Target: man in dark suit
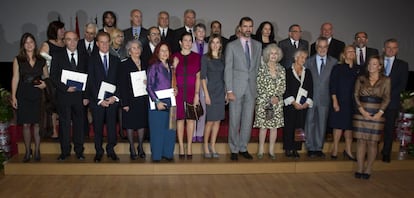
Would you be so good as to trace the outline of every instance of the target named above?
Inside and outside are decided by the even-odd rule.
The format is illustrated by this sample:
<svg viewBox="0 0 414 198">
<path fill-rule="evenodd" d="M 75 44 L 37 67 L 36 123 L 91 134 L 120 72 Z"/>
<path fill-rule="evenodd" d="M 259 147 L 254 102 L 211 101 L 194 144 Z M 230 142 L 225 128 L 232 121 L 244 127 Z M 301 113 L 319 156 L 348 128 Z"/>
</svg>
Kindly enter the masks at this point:
<svg viewBox="0 0 414 198">
<path fill-rule="evenodd" d="M 341 52 L 342 52 L 345 46 L 345 43 L 332 37 L 333 35 L 333 25 L 330 23 L 325 23 L 321 25 L 321 37 L 324 37 L 328 39 L 328 42 L 329 46 L 327 55 L 339 60 Z M 311 46 L 311 52 L 310 54 L 311 56 L 316 54 L 315 44 L 314 42 Z"/>
<path fill-rule="evenodd" d="M 225 65 L 224 77 L 227 93 L 227 97 L 230 102 L 229 105 L 229 136 L 228 140 L 231 153 L 231 160 L 238 160 L 238 155 L 240 155 L 247 159 L 253 159 L 247 149 L 247 145 L 250 139 L 251 134 L 254 110 L 256 95 L 257 97 L 256 82 L 257 74 L 261 59 L 262 49 L 261 43 L 251 38 L 251 36 L 253 29 L 253 20 L 249 17 L 242 17 L 239 23 L 240 29 L 240 38 L 229 43 L 226 48 Z"/>
<path fill-rule="evenodd" d="M 161 11 L 158 15 L 158 20 L 157 24 L 161 35 L 161 41 L 163 41 L 167 42 L 171 49 L 174 44 L 175 40 L 174 30 L 170 28 L 169 27 L 169 13 L 165 11 Z"/>
<path fill-rule="evenodd" d="M 71 31 L 67 31 L 64 36 L 64 42 L 67 48 L 52 59 L 50 75 L 57 88 L 56 94 L 57 104 L 57 109 L 59 117 L 59 137 L 61 148 L 61 153 L 57 160 L 61 161 L 66 160 L 67 157 L 70 156 L 71 148 L 70 142 L 71 122 L 73 127 L 72 134 L 74 146 L 74 150 L 78 159 L 83 161 L 85 157 L 83 156 L 84 146 L 83 148 L 84 140 L 84 105 L 87 105 L 89 101 L 86 98 L 82 90 L 77 89 L 75 86 L 69 86 L 62 82 L 61 81 L 62 70 L 66 70 L 85 73 L 88 55 L 80 53 L 77 49 L 78 37 L 76 33 Z"/>
<path fill-rule="evenodd" d="M 97 25 L 94 23 L 87 23 L 85 26 L 84 38 L 79 40 L 77 45 L 77 49 L 81 54 L 85 54 L 89 56 L 93 53 L 97 53 L 98 51 L 98 49 L 96 45 L 95 39 L 97 32 Z"/>
<path fill-rule="evenodd" d="M 391 160 L 391 153 L 393 140 L 393 134 L 395 127 L 395 122 L 398 116 L 398 113 L 400 109 L 400 93 L 405 90 L 408 78 L 408 63 L 396 57 L 398 53 L 398 43 L 396 39 L 389 39 L 384 42 L 384 46 L 383 50 L 384 54 L 384 59 L 385 75 L 391 78 L 391 98 L 390 102 L 385 111 L 384 115 L 385 119 L 384 134 L 384 145 L 382 151 L 382 161 L 389 163 Z"/>
<path fill-rule="evenodd" d="M 103 138 L 103 127 L 106 123 L 107 135 L 107 142 L 106 148 L 107 156 L 114 160 L 120 160 L 113 149 L 117 143 L 116 128 L 116 114 L 117 114 L 119 98 L 117 96 L 117 92 L 107 95 L 106 93 L 104 99 L 98 99 L 98 95 L 102 82 L 109 83 L 116 86 L 118 81 L 117 77 L 120 64 L 119 58 L 109 54 L 110 42 L 110 37 L 108 33 L 103 32 L 99 32 L 96 40 L 99 52 L 90 57 L 88 63 L 88 87 L 87 89 L 90 102 L 90 107 L 92 111 L 93 121 L 93 126 L 95 135 L 94 139 L 95 143 L 96 154 L 94 158 L 94 162 L 100 162 L 104 153 L 102 146 Z"/>
<path fill-rule="evenodd" d="M 148 43 L 143 45 L 142 50 L 141 59 L 142 63 L 145 67 L 149 67 L 149 61 L 151 57 L 156 46 L 160 43 L 161 39 L 160 32 L 158 28 L 154 26 L 149 29 L 147 38 L 149 42 Z"/>
<path fill-rule="evenodd" d="M 316 48 L 317 54 L 313 55 L 306 61 L 304 66 L 311 71 L 313 82 L 313 102 L 307 112 L 305 126 L 306 140 L 305 144 L 308 151 L 308 157 L 320 157 L 324 158 L 326 154 L 322 153 L 327 125 L 330 103 L 329 84 L 331 71 L 337 63 L 336 59 L 328 55 L 328 39 L 324 37 L 319 37 L 316 41 Z"/>
<path fill-rule="evenodd" d="M 192 34 L 193 40 L 194 42 L 194 28 L 193 30 L 196 20 L 196 15 L 195 11 L 191 9 L 187 9 L 184 13 L 184 27 L 183 27 L 176 29 L 174 35 L 175 33 L 174 45 L 171 47 L 173 52 L 181 51 L 180 50 L 180 46 L 179 42 L 183 33 L 188 32 Z"/>
<path fill-rule="evenodd" d="M 210 27 L 211 29 L 210 36 L 207 37 L 205 39 L 206 42 L 209 42 L 210 37 L 213 34 L 217 34 L 221 36 L 221 40 L 223 52 L 224 51 L 226 46 L 229 41 L 229 39 L 228 39 L 222 35 L 222 31 L 221 30 L 222 26 L 220 22 L 216 20 L 214 20 L 213 22 L 212 20 Z"/>
<path fill-rule="evenodd" d="M 291 67 L 294 62 L 294 54 L 299 48 L 308 52 L 309 45 L 308 41 L 302 39 L 302 31 L 300 25 L 296 24 L 294 24 L 289 27 L 289 38 L 287 38 L 283 40 L 278 43 L 279 47 L 281 48 L 283 53 L 283 57 L 281 61 L 281 65 L 285 67 L 286 69 Z"/>
<path fill-rule="evenodd" d="M 141 11 L 137 9 L 133 9 L 130 13 L 130 19 L 131 27 L 123 31 L 124 33 L 124 47 L 128 41 L 133 40 L 138 40 L 143 44 L 145 44 L 147 42 L 147 38 L 148 30 L 142 27 L 142 13 Z"/>
<path fill-rule="evenodd" d="M 106 11 L 103 13 L 102 20 L 103 28 L 98 31 L 101 32 L 105 32 L 110 33 L 113 29 L 117 28 L 117 18 L 114 12 L 112 11 Z"/>
<path fill-rule="evenodd" d="M 379 54 L 378 50 L 373 48 L 367 47 L 368 40 L 368 36 L 366 32 L 357 32 L 355 35 L 355 39 L 354 43 L 355 47 L 357 60 L 357 64 L 361 66 L 361 69 L 362 73 L 366 72 L 366 68 L 367 64 L 366 60 L 371 56 L 375 55 L 379 55 Z"/>
</svg>

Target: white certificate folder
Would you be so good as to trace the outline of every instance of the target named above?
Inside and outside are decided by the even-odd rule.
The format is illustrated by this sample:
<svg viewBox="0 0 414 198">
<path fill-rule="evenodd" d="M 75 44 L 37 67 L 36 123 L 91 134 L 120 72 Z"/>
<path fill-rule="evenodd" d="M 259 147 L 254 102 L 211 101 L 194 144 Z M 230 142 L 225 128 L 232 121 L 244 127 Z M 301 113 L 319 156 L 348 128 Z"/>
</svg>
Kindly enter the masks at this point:
<svg viewBox="0 0 414 198">
<path fill-rule="evenodd" d="M 72 71 L 66 70 L 62 70 L 61 78 L 61 82 L 70 87 L 76 87 L 76 91 L 85 91 L 88 74 Z"/>
<path fill-rule="evenodd" d="M 171 106 L 176 106 L 176 100 L 174 94 L 174 89 L 172 88 L 168 89 L 167 89 L 156 91 L 155 92 L 156 96 L 157 94 L 158 99 L 161 99 L 170 98 L 171 102 Z M 151 110 L 155 110 L 156 108 L 155 102 L 152 101 L 150 97 L 149 98 L 150 108 Z"/>
<path fill-rule="evenodd" d="M 98 94 L 98 99 L 100 100 L 104 100 L 114 95 L 114 94 L 116 90 L 116 86 L 112 84 L 102 81 L 101 84 Z"/>
<path fill-rule="evenodd" d="M 307 99 L 308 91 L 302 88 L 299 88 L 296 98 L 296 103 L 300 104 L 304 104 L 305 103 Z"/>
<path fill-rule="evenodd" d="M 136 97 L 143 96 L 148 94 L 146 90 L 146 84 L 143 82 L 147 79 L 145 71 L 138 71 L 136 72 L 131 72 L 130 74 L 132 86 L 134 97 Z"/>
</svg>

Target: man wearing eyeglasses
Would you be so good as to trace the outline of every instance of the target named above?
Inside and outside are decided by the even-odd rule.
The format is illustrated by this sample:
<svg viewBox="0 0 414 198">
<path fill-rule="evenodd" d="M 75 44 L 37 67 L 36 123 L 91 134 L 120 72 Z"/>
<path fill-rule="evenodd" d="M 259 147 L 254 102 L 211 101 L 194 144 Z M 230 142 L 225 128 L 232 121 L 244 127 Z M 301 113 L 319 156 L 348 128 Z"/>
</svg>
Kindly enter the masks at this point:
<svg viewBox="0 0 414 198">
<path fill-rule="evenodd" d="M 379 51 L 378 50 L 373 48 L 367 47 L 368 40 L 368 36 L 366 32 L 357 32 L 355 35 L 355 40 L 354 42 L 356 54 L 357 64 L 361 66 L 361 72 L 365 72 L 366 71 L 367 61 L 369 57 L 375 55 L 379 55 Z"/>
<path fill-rule="evenodd" d="M 143 48 L 141 56 L 142 64 L 145 66 L 149 66 L 149 61 L 154 51 L 155 47 L 159 44 L 161 40 L 161 36 L 160 31 L 157 27 L 154 26 L 150 28 L 148 33 L 147 38 L 149 42 L 147 44 L 143 44 L 142 47 Z"/>
<path fill-rule="evenodd" d="M 281 63 L 286 69 L 291 67 L 294 62 L 294 57 L 293 57 L 295 52 L 300 49 L 308 51 L 309 45 L 308 41 L 302 39 L 302 31 L 300 25 L 296 24 L 294 24 L 289 27 L 289 34 L 288 32 L 289 37 L 283 40 L 278 43 L 279 47 L 282 49 L 283 55 L 283 59 L 282 57 Z"/>
</svg>

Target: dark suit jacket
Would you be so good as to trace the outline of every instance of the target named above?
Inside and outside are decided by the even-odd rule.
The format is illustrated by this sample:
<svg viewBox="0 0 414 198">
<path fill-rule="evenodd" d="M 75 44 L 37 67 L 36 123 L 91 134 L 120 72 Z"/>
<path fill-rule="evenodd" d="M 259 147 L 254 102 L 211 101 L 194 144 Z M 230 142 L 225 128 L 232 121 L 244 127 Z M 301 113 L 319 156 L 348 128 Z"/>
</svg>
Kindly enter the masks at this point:
<svg viewBox="0 0 414 198">
<path fill-rule="evenodd" d="M 73 71 L 84 73 L 86 73 L 88 56 L 87 53 L 83 54 L 78 51 L 78 58 L 77 65 L 75 69 L 70 65 L 70 62 L 66 49 L 65 50 L 60 52 L 52 59 L 51 66 L 50 76 L 56 86 L 57 90 L 56 92 L 57 96 L 58 103 L 64 103 L 69 100 L 73 100 L 73 96 L 77 97 L 81 97 L 82 96 L 86 98 L 86 96 L 84 96 L 83 92 L 79 92 L 71 93 L 67 92 L 68 86 L 61 82 L 61 77 L 62 71 L 63 69 Z"/>
<path fill-rule="evenodd" d="M 389 76 L 391 80 L 391 99 L 389 104 L 387 108 L 390 109 L 399 109 L 400 107 L 400 93 L 405 90 L 408 79 L 408 63 L 402 60 L 395 58 L 392 67 L 391 71 Z"/>
<path fill-rule="evenodd" d="M 143 50 L 142 48 L 141 59 L 142 65 L 145 67 L 149 66 L 149 61 L 152 56 L 153 53 L 151 51 L 150 45 L 148 42 L 147 44 L 142 46 Z"/>
<path fill-rule="evenodd" d="M 132 34 L 133 28 L 131 27 L 127 29 L 126 29 L 123 31 L 124 35 L 124 45 L 125 47 L 129 40 L 130 41 L 134 39 L 134 37 L 133 32 Z M 141 25 L 141 32 L 140 32 L 138 40 L 143 44 L 144 44 L 148 42 L 147 35 L 148 37 L 148 30 L 144 28 Z"/>
<path fill-rule="evenodd" d="M 87 51 L 87 47 L 85 45 L 85 39 L 80 39 L 78 42 L 77 47 L 78 53 L 83 54 L 85 54 L 89 56 L 88 52 Z M 93 54 L 98 52 L 98 48 L 95 41 L 94 44 L 93 49 L 91 54 Z"/>
<path fill-rule="evenodd" d="M 167 42 L 170 48 L 172 49 L 172 48 L 175 43 L 175 31 L 173 29 L 169 28 L 168 29 L 166 33 L 166 37 L 164 40 L 161 36 L 161 41 Z M 162 34 L 162 32 L 159 33 Z"/>
<path fill-rule="evenodd" d="M 280 62 L 282 66 L 283 66 L 286 68 L 290 68 L 294 62 L 294 54 L 298 49 L 302 49 L 308 51 L 309 54 L 309 45 L 308 41 L 301 39 L 300 39 L 298 44 L 298 48 L 292 45 L 290 38 L 288 38 L 279 42 L 278 45 L 281 49 L 283 53 L 283 57 Z"/>
<path fill-rule="evenodd" d="M 89 57 L 88 66 L 88 76 L 87 93 L 90 103 L 93 107 L 97 107 L 98 101 L 99 103 L 98 94 L 102 81 L 112 84 L 117 86 L 117 90 L 114 95 L 118 97 L 118 89 L 119 91 L 118 82 L 118 72 L 120 65 L 120 61 L 118 57 L 109 54 L 108 51 L 109 57 L 109 66 L 108 75 L 105 75 L 105 71 L 101 57 L 99 53 L 94 54 L 93 56 Z"/>
<path fill-rule="evenodd" d="M 333 57 L 338 60 L 339 60 L 341 52 L 342 52 L 345 46 L 345 43 L 341 41 L 334 38 L 332 38 L 330 44 L 329 42 L 328 55 L 332 57 Z M 311 53 L 310 55 L 312 56 L 316 54 L 315 43 L 315 41 L 311 46 Z"/>
<path fill-rule="evenodd" d="M 363 74 L 367 72 L 367 61 L 369 58 L 370 57 L 374 55 L 379 55 L 379 51 L 377 49 L 366 47 L 366 53 L 365 64 L 363 65 L 361 65 L 361 74 Z M 358 60 L 358 57 L 357 58 Z"/>
</svg>

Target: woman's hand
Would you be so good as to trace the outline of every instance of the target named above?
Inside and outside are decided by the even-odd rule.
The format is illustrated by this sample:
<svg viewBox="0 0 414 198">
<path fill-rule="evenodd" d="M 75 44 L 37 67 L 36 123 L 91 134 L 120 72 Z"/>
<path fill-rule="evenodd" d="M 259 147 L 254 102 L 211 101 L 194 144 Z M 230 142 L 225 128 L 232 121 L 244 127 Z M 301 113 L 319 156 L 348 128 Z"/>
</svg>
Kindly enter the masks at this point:
<svg viewBox="0 0 414 198">
<path fill-rule="evenodd" d="M 271 98 L 271 102 L 273 105 L 277 105 L 279 101 L 279 100 L 277 96 L 272 96 Z"/>
<path fill-rule="evenodd" d="M 167 104 L 162 102 L 159 102 L 155 105 L 157 105 L 157 109 L 161 111 L 161 110 L 165 110 L 167 106 Z"/>
<path fill-rule="evenodd" d="M 333 108 L 335 112 L 339 112 L 340 111 L 340 107 L 337 101 L 334 101 L 333 104 Z"/>
<path fill-rule="evenodd" d="M 308 103 L 304 103 L 302 106 L 302 109 L 306 109 L 310 106 L 309 105 Z"/>
<path fill-rule="evenodd" d="M 372 116 L 372 119 L 375 121 L 379 121 L 381 118 L 383 114 L 384 113 L 378 112 Z"/>
<path fill-rule="evenodd" d="M 40 84 L 36 85 L 33 86 L 40 89 L 42 89 L 46 88 L 46 84 L 43 80 L 39 80 Z"/>
<path fill-rule="evenodd" d="M 297 110 L 301 110 L 302 109 L 302 105 L 298 104 L 300 103 L 294 102 L 292 104 L 295 109 Z"/>
<path fill-rule="evenodd" d="M 12 99 L 11 103 L 13 108 L 16 109 L 17 109 L 17 99 L 14 97 L 12 97 Z"/>
<path fill-rule="evenodd" d="M 229 102 L 237 100 L 236 99 L 236 97 L 233 92 L 228 92 L 226 95 L 227 99 Z"/>
<path fill-rule="evenodd" d="M 199 105 L 199 93 L 197 93 L 194 95 L 193 104 L 194 105 Z"/>
<path fill-rule="evenodd" d="M 205 96 L 205 101 L 206 105 L 211 105 L 211 100 L 209 95 L 207 93 Z"/>
<path fill-rule="evenodd" d="M 179 59 L 176 57 L 174 57 L 172 65 L 173 70 L 174 68 L 175 70 L 179 62 Z"/>
</svg>

